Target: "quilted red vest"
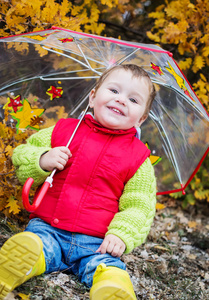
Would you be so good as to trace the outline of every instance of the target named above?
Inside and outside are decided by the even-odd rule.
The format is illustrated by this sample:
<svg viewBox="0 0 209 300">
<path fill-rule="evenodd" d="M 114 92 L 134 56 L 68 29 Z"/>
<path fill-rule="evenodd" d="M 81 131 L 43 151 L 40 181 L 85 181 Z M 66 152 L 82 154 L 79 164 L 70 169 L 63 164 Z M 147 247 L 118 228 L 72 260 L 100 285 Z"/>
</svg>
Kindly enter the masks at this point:
<svg viewBox="0 0 209 300">
<path fill-rule="evenodd" d="M 136 130 L 133 128 L 125 131 L 121 130 L 110 130 L 103 127 L 93 119 L 91 115 L 86 115 L 79 128 L 70 146 L 72 155 L 63 171 L 57 171 L 54 176 L 53 185 L 48 191 L 40 206 L 31 217 L 39 217 L 55 227 L 73 232 L 76 232 L 103 238 L 112 219 L 118 211 L 118 201 L 123 191 L 125 184 L 135 173 L 139 167 L 145 160 L 149 156 L 150 152 L 144 144 L 135 137 Z M 51 141 L 52 147 L 63 146 L 67 144 L 68 140 L 77 124 L 78 119 L 61 119 L 56 125 L 53 131 Z"/>
</svg>

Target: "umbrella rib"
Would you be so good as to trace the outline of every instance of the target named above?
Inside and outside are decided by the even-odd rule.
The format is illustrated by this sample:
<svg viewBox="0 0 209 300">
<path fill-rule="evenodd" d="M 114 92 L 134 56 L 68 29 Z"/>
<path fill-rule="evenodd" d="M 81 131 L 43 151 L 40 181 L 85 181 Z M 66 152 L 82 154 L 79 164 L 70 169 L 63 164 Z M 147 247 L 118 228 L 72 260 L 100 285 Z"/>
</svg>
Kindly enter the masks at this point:
<svg viewBox="0 0 209 300">
<path fill-rule="evenodd" d="M 177 131 L 181 134 L 182 138 L 187 145 L 187 146 L 194 155 L 192 148 L 186 139 L 181 129 L 176 122 L 172 119 L 170 115 L 167 111 L 163 105 L 160 105 L 161 109 L 164 111 L 165 115 L 169 118 L 172 123 L 177 129 Z"/>
<path fill-rule="evenodd" d="M 70 58 L 75 61 L 84 66 L 88 68 L 88 65 L 87 65 L 80 61 L 75 58 L 74 58 L 71 56 L 69 56 L 65 54 L 51 49 L 44 46 L 43 47 L 44 49 L 49 51 L 53 53 L 55 53 L 59 55 L 61 55 L 65 57 Z"/>
<path fill-rule="evenodd" d="M 173 117 L 172 119 L 170 115 L 164 106 L 159 103 L 158 104 L 160 107 L 164 112 L 166 116 L 170 119 L 173 124 L 181 134 L 183 138 L 184 139 L 185 139 L 183 134 L 180 128 L 177 123 L 173 120 Z"/>
<path fill-rule="evenodd" d="M 118 63 L 121 64 L 125 61 L 131 56 L 139 50 L 138 48 L 136 49 L 130 53 L 130 54 L 123 58 L 123 60 Z"/>
<path fill-rule="evenodd" d="M 185 101 L 186 99 L 187 103 L 191 104 L 192 102 L 193 106 L 193 107 L 198 113 L 203 114 L 204 114 L 204 116 L 208 118 L 207 114 L 204 111 L 200 110 L 200 108 L 194 104 L 188 96 L 175 87 L 171 85 L 165 83 L 159 82 L 159 81 L 152 78 L 151 77 L 152 82 L 165 87 L 175 91 L 177 94 L 181 95 L 184 99 Z M 196 101 L 195 103 L 197 103 Z"/>
<path fill-rule="evenodd" d="M 83 58 L 84 58 L 86 62 L 89 67 L 89 69 L 93 71 L 99 75 L 101 75 L 101 72 L 99 72 L 92 68 L 91 65 L 90 65 L 88 60 L 87 59 L 87 58 L 83 52 L 79 44 L 77 43 L 76 43 L 78 48 L 79 48 L 80 51 L 83 56 Z"/>
<path fill-rule="evenodd" d="M 93 76 L 77 77 L 58 77 L 46 78 L 42 76 L 39 78 L 44 81 L 57 80 L 75 80 L 86 79 L 90 79 L 99 78 L 99 76 Z"/>
<path fill-rule="evenodd" d="M 68 52 L 72 54 L 78 55 L 82 57 L 83 57 L 82 55 L 75 52 L 66 48 L 56 46 L 57 49 L 64 50 L 66 52 Z M 90 50 L 96 55 L 97 54 L 93 52 L 91 48 L 87 47 L 87 45 L 81 41 L 77 41 L 75 37 L 73 37 L 74 41 L 74 42 L 78 47 L 78 43 L 79 42 L 79 44 L 81 44 L 86 47 Z M 95 59 L 88 57 L 88 59 L 97 63 L 101 65 L 106 66 L 102 61 L 99 61 Z M 97 46 L 98 48 L 98 45 Z M 101 54 L 101 51 L 100 52 Z M 103 58 L 104 60 L 104 57 Z"/>
<path fill-rule="evenodd" d="M 54 79 L 54 77 L 51 77 L 57 75 L 70 74 L 82 72 L 87 72 L 90 70 L 88 69 L 85 70 L 76 70 L 70 71 L 60 72 L 52 73 L 41 76 L 43 79 L 44 81 L 44 79 L 47 80 L 46 78 L 49 77 L 52 79 Z M 98 78 L 100 76 L 91 76 L 94 78 Z M 69 79 L 73 78 L 74 80 L 74 77 L 63 77 L 66 78 L 71 78 Z M 76 77 L 77 79 L 82 78 L 80 77 Z M 82 77 L 83 78 L 87 78 L 89 77 L 84 77 L 86 76 Z M 60 76 L 59 78 L 61 78 Z"/>
<path fill-rule="evenodd" d="M 48 74 L 41 76 L 43 77 L 44 76 L 46 78 L 50 76 L 58 75 L 67 74 L 76 73 L 89 71 L 89 69 L 81 70 L 83 69 L 79 70 L 68 71 L 64 71 L 53 73 Z M 97 77 L 99 76 L 94 76 Z"/>
<path fill-rule="evenodd" d="M 0 88 L 0 91 L 5 90 L 7 88 L 12 86 L 23 82 L 28 81 L 35 79 L 40 78 L 39 76 L 34 76 L 36 77 L 31 77 L 23 80 L 19 80 L 14 82 L 10 84 L 8 84 L 2 88 Z"/>
<path fill-rule="evenodd" d="M 73 115 L 80 107 L 86 100 L 89 96 L 89 92 L 82 100 L 79 104 L 80 105 L 76 106 L 76 108 L 68 114 Z"/>
<path fill-rule="evenodd" d="M 182 179 L 181 176 L 177 163 L 175 155 L 172 149 L 170 141 L 166 131 L 163 125 L 162 124 L 152 111 L 150 111 L 149 115 L 154 122 L 158 128 L 160 134 L 164 142 L 164 145 L 166 145 L 168 150 L 167 152 L 170 158 L 173 163 L 174 168 L 176 171 L 176 173 L 180 182 L 181 183 L 182 183 Z M 166 137 L 166 140 L 163 136 L 160 129 L 160 125 Z M 158 120 L 158 122 L 155 121 Z M 171 154 L 172 152 L 172 156 Z"/>
<path fill-rule="evenodd" d="M 101 54 L 101 58 L 102 57 L 104 61 L 106 60 L 98 44 L 96 39 L 94 39 L 94 41 L 98 49 L 100 54 Z"/>
<path fill-rule="evenodd" d="M 65 55 L 67 54 L 61 53 L 59 52 L 43 46 L 43 48 L 49 51 L 63 56 L 73 60 L 74 61 L 86 67 L 87 68 L 91 69 L 91 70 L 100 75 L 101 75 L 101 72 L 99 72 L 92 68 L 89 64 L 86 58 L 85 58 L 86 57 L 81 55 L 81 57 L 84 57 L 85 60 L 87 64 L 86 64 L 71 56 Z M 78 46 L 79 50 L 82 50 L 79 48 Z"/>
<path fill-rule="evenodd" d="M 101 65 L 106 66 L 102 61 L 99 61 L 90 57 L 88 57 L 88 59 Z M 72 51 L 73 50 L 64 49 L 65 51 L 73 54 L 78 55 L 82 57 L 82 55 Z M 78 42 L 84 46 L 86 46 L 84 43 Z M 92 51 L 92 52 L 96 55 L 98 54 L 94 53 L 94 51 Z M 61 48 L 60 48 L 61 50 L 63 49 Z M 87 48 L 89 49 L 88 46 Z"/>
<path fill-rule="evenodd" d="M 99 52 L 100 53 L 103 60 L 106 61 L 106 59 L 103 54 L 102 51 L 101 51 L 96 39 L 93 40 L 96 45 Z M 93 51 L 92 48 L 91 48 L 81 41 L 79 41 L 79 45 L 80 44 L 84 47 L 85 47 L 89 50 L 93 52 L 93 54 L 97 55 L 98 56 L 98 54 L 95 54 L 97 53 Z M 103 63 L 100 59 L 100 61 L 93 59 L 89 57 L 87 58 L 92 61 L 93 61 L 102 65 L 106 67 L 107 64 Z"/>
</svg>

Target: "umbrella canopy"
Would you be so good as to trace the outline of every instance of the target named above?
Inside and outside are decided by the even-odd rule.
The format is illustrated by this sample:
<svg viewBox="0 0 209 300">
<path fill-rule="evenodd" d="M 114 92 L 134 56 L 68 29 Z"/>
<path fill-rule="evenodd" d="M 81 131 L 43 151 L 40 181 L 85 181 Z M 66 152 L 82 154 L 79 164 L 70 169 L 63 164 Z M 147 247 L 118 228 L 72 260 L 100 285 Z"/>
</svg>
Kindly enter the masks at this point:
<svg viewBox="0 0 209 300">
<path fill-rule="evenodd" d="M 113 65 L 130 63 L 139 65 L 147 71 L 156 88 L 157 94 L 148 118 L 141 127 L 142 133 L 141 139 L 151 150 L 151 160 L 154 165 L 158 184 L 158 194 L 169 193 L 184 190 L 195 173 L 209 150 L 209 116 L 198 99 L 187 80 L 172 57 L 171 53 L 162 49 L 158 46 L 141 44 L 70 31 L 55 27 L 49 30 L 19 35 L 0 39 L 0 121 L 4 120 L 5 110 L 9 116 L 8 126 L 16 126 L 18 132 L 30 128 L 37 130 L 43 127 L 53 125 L 60 117 L 78 117 L 88 102 L 88 96 L 96 81 L 105 70 Z"/>
</svg>

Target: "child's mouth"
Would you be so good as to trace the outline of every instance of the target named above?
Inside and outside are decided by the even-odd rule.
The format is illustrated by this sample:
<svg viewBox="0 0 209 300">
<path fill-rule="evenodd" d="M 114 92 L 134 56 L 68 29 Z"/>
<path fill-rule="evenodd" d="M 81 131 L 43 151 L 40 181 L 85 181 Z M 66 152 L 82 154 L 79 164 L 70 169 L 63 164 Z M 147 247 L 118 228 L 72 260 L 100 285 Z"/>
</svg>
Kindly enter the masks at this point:
<svg viewBox="0 0 209 300">
<path fill-rule="evenodd" d="M 113 111 L 118 114 L 124 116 L 124 113 L 118 109 L 114 107 L 107 107 L 112 111 Z"/>
</svg>

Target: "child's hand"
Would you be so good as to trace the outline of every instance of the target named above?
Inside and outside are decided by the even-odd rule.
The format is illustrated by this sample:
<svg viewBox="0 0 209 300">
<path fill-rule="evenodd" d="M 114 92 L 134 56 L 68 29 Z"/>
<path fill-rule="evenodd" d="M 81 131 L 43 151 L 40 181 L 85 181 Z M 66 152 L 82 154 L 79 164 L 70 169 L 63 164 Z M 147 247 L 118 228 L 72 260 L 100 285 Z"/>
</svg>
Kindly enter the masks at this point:
<svg viewBox="0 0 209 300">
<path fill-rule="evenodd" d="M 99 248 L 98 248 L 96 252 L 101 252 L 101 254 L 105 254 L 107 252 L 111 254 L 112 256 L 119 257 L 124 253 L 126 246 L 124 242 L 118 237 L 112 234 L 108 234 L 104 239 L 102 243 Z"/>
<path fill-rule="evenodd" d="M 63 170 L 68 160 L 72 155 L 70 151 L 67 147 L 61 146 L 62 147 L 57 147 L 53 148 L 49 151 L 42 155 L 39 161 L 39 164 L 42 169 L 47 171 L 51 171 L 54 169 Z"/>
</svg>

